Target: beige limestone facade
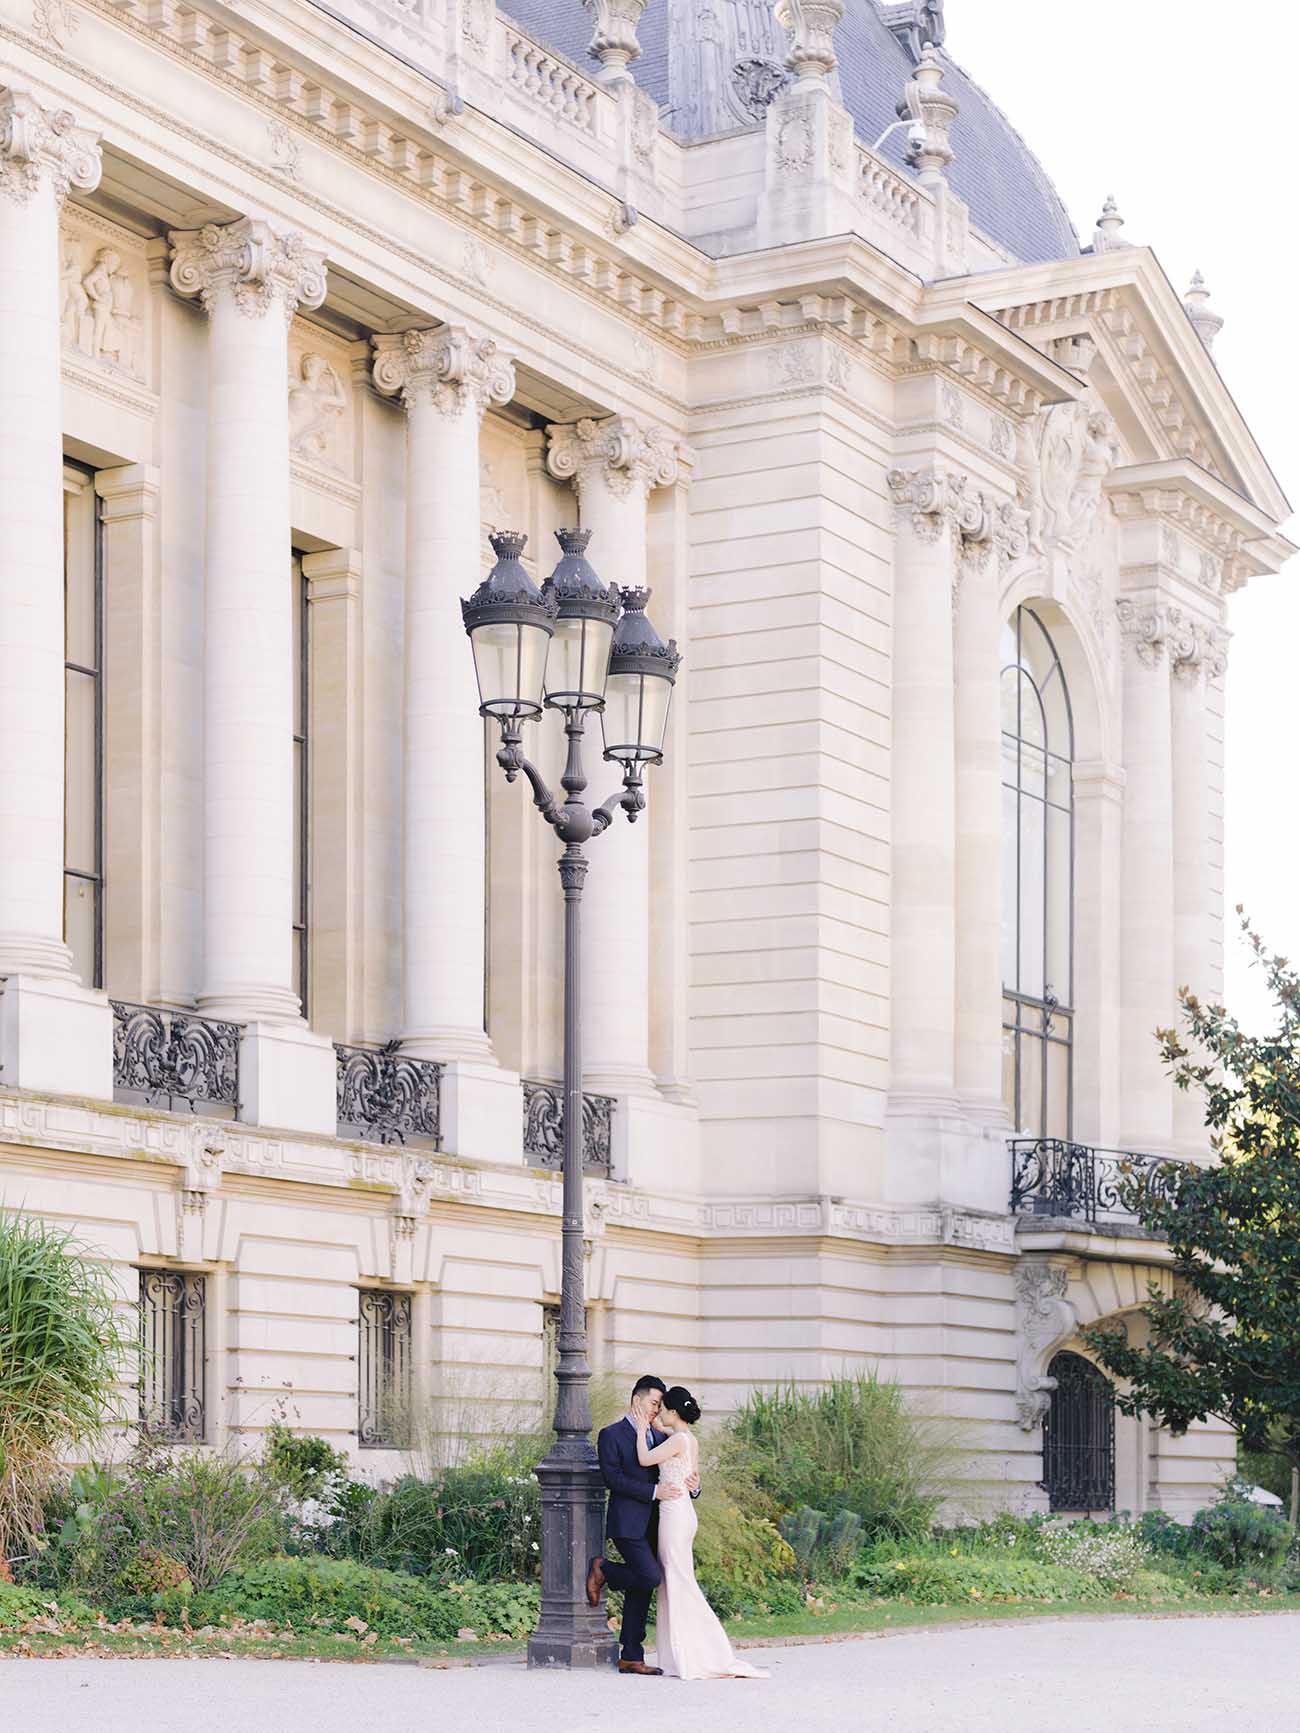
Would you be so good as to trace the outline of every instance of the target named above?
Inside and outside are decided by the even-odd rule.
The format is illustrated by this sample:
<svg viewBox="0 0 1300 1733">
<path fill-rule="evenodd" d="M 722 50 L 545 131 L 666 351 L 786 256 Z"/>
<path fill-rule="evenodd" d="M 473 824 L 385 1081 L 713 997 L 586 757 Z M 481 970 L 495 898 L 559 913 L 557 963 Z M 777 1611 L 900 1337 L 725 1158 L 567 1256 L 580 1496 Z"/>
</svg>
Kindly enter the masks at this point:
<svg viewBox="0 0 1300 1733">
<path fill-rule="evenodd" d="M 553 841 L 521 790 L 497 774 L 458 609 L 491 559 L 487 534 L 526 532 L 540 582 L 554 530 L 592 528 L 591 559 L 605 580 L 650 587 L 652 615 L 685 653 L 649 814 L 595 842 L 586 900 L 589 1311 L 597 1371 L 671 1374 L 716 1415 L 756 1385 L 874 1367 L 953 1424 L 969 1460 L 957 1502 L 973 1509 L 1161 1506 L 1183 1516 L 1207 1499 L 1233 1456 L 1214 1427 L 1175 1440 L 1145 1422 L 1117 1421 L 1071 1501 L 1061 1383 L 1078 1380 L 1080 1331 L 1169 1280 L 1161 1248 L 1115 1205 L 1106 1150 L 1208 1158 L 1196 1116 L 1165 1078 L 1151 1031 L 1222 980 L 1223 680 L 1231 596 L 1292 552 L 1278 531 L 1289 510 L 1207 347 L 1218 325 L 1199 288 L 1186 304 L 1109 206 L 1090 244 L 1033 245 L 960 190 L 1003 123 L 942 49 L 942 7 L 729 4 L 706 54 L 678 0 L 552 0 L 554 42 L 491 0 L 0 0 L 0 1204 L 63 1223 L 106 1260 L 142 1312 L 162 1367 L 144 1400 L 171 1436 L 250 1449 L 277 1412 L 354 1452 L 377 1477 L 402 1463 L 384 1392 L 488 1426 L 536 1405 L 559 1284 L 560 910 Z M 891 140 L 866 127 L 861 64 L 889 83 Z M 529 749 L 558 776 L 562 736 L 552 716 Z"/>
</svg>

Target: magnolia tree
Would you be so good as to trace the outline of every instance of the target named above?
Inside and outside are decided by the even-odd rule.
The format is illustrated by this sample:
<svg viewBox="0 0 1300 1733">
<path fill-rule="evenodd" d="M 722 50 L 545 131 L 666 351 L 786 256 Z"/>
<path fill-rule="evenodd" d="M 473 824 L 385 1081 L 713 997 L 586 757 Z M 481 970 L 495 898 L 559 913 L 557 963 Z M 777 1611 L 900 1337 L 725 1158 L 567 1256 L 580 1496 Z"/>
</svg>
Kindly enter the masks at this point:
<svg viewBox="0 0 1300 1733">
<path fill-rule="evenodd" d="M 1279 1013 L 1276 1031 L 1268 1037 L 1247 1036 L 1223 1007 L 1206 1005 L 1184 988 L 1182 1028 L 1159 1031 L 1163 1055 L 1179 1087 L 1202 1093 L 1217 1160 L 1213 1166 L 1168 1167 L 1157 1184 L 1130 1182 L 1130 1204 L 1145 1228 L 1167 1240 L 1175 1260 L 1173 1292 L 1164 1296 L 1154 1286 L 1144 1309 L 1150 1332 L 1146 1345 L 1131 1345 L 1122 1327 L 1095 1328 L 1084 1335 L 1103 1366 L 1128 1387 L 1116 1399 L 1121 1412 L 1150 1414 L 1176 1433 L 1213 1415 L 1232 1425 L 1247 1449 L 1281 1457 L 1291 1469 L 1293 1527 L 1300 1488 L 1300 977 L 1285 958 L 1269 953 L 1243 916 L 1242 929 L 1268 979 Z"/>
</svg>

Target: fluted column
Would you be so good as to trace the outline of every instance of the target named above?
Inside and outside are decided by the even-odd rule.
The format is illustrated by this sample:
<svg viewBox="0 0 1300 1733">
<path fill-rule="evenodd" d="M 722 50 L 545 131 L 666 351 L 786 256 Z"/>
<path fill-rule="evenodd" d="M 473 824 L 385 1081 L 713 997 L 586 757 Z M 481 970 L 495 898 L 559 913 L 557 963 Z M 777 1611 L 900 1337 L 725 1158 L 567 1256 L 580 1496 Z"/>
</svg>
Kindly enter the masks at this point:
<svg viewBox="0 0 1300 1733">
<path fill-rule="evenodd" d="M 69 190 L 92 191 L 101 176 L 97 135 L 75 125 L 69 113 L 47 111 L 29 94 L 10 89 L 0 93 L 0 975 L 68 975 L 72 962 L 63 938 L 64 792 L 64 623 L 59 214 Z"/>
<path fill-rule="evenodd" d="M 1120 1141 L 1127 1149 L 1165 1151 L 1172 1138 L 1172 1087 L 1164 1072 L 1155 1031 L 1174 1022 L 1175 1010 L 1174 926 L 1173 777 L 1170 672 L 1170 609 L 1155 593 L 1123 597 L 1118 610 L 1123 641 L 1123 758 L 1125 773 L 1122 851 L 1121 938 L 1121 1056 Z"/>
<path fill-rule="evenodd" d="M 411 1053 L 437 1059 L 489 1060 L 492 1054 L 484 1026 L 485 866 L 484 738 L 472 657 L 459 625 L 459 597 L 473 588 L 480 565 L 480 428 L 486 408 L 514 397 L 514 366 L 491 341 L 456 326 L 375 339 L 374 380 L 381 392 L 401 395 L 407 413 L 404 822 L 404 1044 Z"/>
<path fill-rule="evenodd" d="M 583 907 L 582 988 L 587 1088 L 617 1095 L 649 1093 L 654 1085 L 649 1063 L 650 950 L 649 939 L 649 813 L 633 826 L 620 816 L 593 848 Z M 678 449 L 665 429 L 643 426 L 625 416 L 550 428 L 549 467 L 553 477 L 572 480 L 578 492 L 581 526 L 594 532 L 588 557 L 604 581 L 643 588 L 647 575 L 646 509 L 650 489 L 675 482 L 679 465 Z M 600 726 L 593 719 L 590 777 L 598 799 L 604 797 L 603 775 L 616 787 L 615 767 L 599 763 Z"/>
<path fill-rule="evenodd" d="M 1204 998 L 1210 987 L 1213 905 L 1210 866 L 1210 806 L 1207 695 L 1208 683 L 1222 676 L 1226 662 L 1224 640 L 1204 623 L 1188 623 L 1174 636 L 1172 672 L 1173 858 L 1174 900 L 1174 988 L 1185 986 Z M 1192 1154 L 1209 1152 L 1203 1098 L 1198 1091 L 1177 1090 L 1173 1096 L 1174 1138 L 1179 1147 Z"/>
<path fill-rule="evenodd" d="M 324 257 L 305 248 L 302 237 L 244 217 L 228 226 L 173 233 L 172 285 L 182 294 L 200 296 L 209 318 L 209 357 L 204 614 L 204 958 L 200 1009 L 230 1019 L 296 1019 L 301 1008 L 291 979 L 293 833 L 291 541 L 288 404 L 286 390 L 288 325 L 298 307 L 317 307 L 325 295 Z"/>
</svg>

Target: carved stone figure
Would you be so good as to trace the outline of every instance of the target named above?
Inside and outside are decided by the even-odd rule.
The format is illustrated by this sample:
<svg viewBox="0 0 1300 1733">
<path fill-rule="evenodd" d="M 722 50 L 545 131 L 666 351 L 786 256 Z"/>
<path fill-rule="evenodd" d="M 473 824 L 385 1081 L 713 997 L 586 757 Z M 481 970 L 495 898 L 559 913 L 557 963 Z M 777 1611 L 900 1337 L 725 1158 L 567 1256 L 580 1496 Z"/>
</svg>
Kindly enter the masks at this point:
<svg viewBox="0 0 1300 1733">
<path fill-rule="evenodd" d="M 63 344 L 90 357 L 134 372 L 138 370 L 138 323 L 135 313 L 135 286 L 123 263 L 121 253 L 111 246 L 98 249 L 89 271 L 83 271 L 79 249 L 74 241 L 66 247 L 62 270 L 61 323 Z"/>
<path fill-rule="evenodd" d="M 1031 539 L 1040 550 L 1050 543 L 1074 549 L 1087 534 L 1100 503 L 1104 479 L 1119 460 L 1120 448 L 1114 420 L 1104 411 L 1085 403 L 1057 405 L 1047 412 L 1043 425 L 1037 467 L 1039 497 L 1031 507 Z"/>
<path fill-rule="evenodd" d="M 1076 1310 L 1068 1298 L 1068 1268 L 1062 1263 L 1027 1257 L 1016 1268 L 1014 1278 L 1018 1327 L 1016 1406 L 1018 1425 L 1027 1432 L 1042 1424 L 1057 1382 L 1045 1374 L 1052 1352 L 1075 1333 L 1078 1324 Z"/>
<path fill-rule="evenodd" d="M 790 74 L 775 62 L 755 57 L 747 57 L 738 61 L 732 69 L 732 84 L 744 108 L 754 120 L 761 121 L 772 102 L 790 82 Z"/>
<path fill-rule="evenodd" d="M 332 463 L 336 455 L 335 436 L 348 400 L 336 368 L 323 356 L 314 352 L 305 352 L 300 359 L 298 379 L 290 381 L 289 396 L 291 450 L 294 455 L 309 462 Z"/>
</svg>

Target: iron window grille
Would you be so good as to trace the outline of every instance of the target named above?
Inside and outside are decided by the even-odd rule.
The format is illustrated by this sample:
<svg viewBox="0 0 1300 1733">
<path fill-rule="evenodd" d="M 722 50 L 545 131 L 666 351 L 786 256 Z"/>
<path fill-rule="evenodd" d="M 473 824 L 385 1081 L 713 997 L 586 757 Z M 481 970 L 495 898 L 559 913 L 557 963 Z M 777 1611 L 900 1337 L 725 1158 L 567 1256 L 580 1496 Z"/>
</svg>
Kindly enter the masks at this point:
<svg viewBox="0 0 1300 1733">
<path fill-rule="evenodd" d="M 1115 1500 L 1115 1413 L 1112 1387 L 1101 1370 L 1079 1355 L 1067 1351 L 1056 1354 L 1048 1366 L 1048 1376 L 1055 1380 L 1043 1434 L 1043 1481 L 1052 1511 L 1081 1513 L 1113 1511 Z"/>
<path fill-rule="evenodd" d="M 1003 985 L 1004 1097 L 1017 1131 L 1028 1137 L 1070 1137 L 1073 1121 L 1075 803 L 1073 784 L 1074 732 L 1071 704 L 1063 667 L 1049 632 L 1032 608 L 1021 606 L 1007 626 L 1002 674 L 1003 842 Z"/>
<path fill-rule="evenodd" d="M 104 718 L 103 663 L 104 638 L 102 502 L 94 491 L 93 472 L 78 465 L 64 464 L 65 693 L 64 910 L 64 940 L 72 952 L 74 967 L 87 986 L 102 987 L 104 970 Z"/>
<path fill-rule="evenodd" d="M 139 1272 L 140 1426 L 150 1437 L 167 1442 L 202 1443 L 206 1437 L 206 1277 L 201 1274 L 143 1269 Z"/>
<path fill-rule="evenodd" d="M 359 1291 L 359 1337 L 358 1354 L 359 1384 L 358 1441 L 360 1448 L 401 1449 L 409 1447 L 411 1432 L 412 1366 L 412 1296 L 385 1289 L 364 1289 Z"/>
</svg>

